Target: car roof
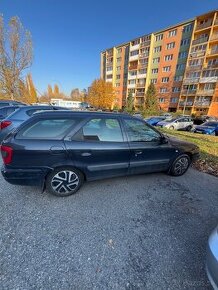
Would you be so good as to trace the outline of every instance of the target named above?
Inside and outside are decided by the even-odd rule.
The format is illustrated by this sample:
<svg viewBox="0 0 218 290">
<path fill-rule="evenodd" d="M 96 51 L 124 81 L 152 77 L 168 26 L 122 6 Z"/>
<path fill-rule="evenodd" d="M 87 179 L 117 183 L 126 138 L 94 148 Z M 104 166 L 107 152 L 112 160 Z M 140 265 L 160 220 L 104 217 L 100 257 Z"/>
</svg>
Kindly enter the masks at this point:
<svg viewBox="0 0 218 290">
<path fill-rule="evenodd" d="M 79 111 L 61 110 L 58 110 L 54 111 L 39 112 L 36 114 L 33 115 L 35 116 L 44 116 L 53 115 L 51 116 L 58 115 L 56 116 L 60 115 L 61 116 L 66 115 L 70 116 L 71 115 L 84 116 L 93 116 L 91 115 L 100 116 L 127 116 L 132 117 L 135 118 L 127 113 L 123 113 L 109 112 L 89 111 Z"/>
</svg>

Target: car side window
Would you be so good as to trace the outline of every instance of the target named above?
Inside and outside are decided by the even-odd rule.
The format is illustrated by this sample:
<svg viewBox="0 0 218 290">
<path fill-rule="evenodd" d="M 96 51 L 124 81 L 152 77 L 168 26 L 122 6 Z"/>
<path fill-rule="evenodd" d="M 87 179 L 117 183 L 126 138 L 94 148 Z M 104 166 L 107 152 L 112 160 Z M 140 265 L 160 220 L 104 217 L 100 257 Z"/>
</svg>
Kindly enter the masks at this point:
<svg viewBox="0 0 218 290">
<path fill-rule="evenodd" d="M 85 141 L 116 142 L 123 142 L 123 137 L 120 125 L 118 120 L 110 118 L 106 119 L 102 118 L 95 118 L 97 119 L 92 119 L 85 124 L 73 137 L 72 140 L 81 141 Z"/>
<path fill-rule="evenodd" d="M 147 125 L 147 124 L 139 120 L 131 119 L 124 119 L 124 122 L 128 137 L 129 141 L 134 142 L 149 142 L 156 141 L 160 139 L 160 134 L 148 126 Z"/>
<path fill-rule="evenodd" d="M 32 116 L 34 113 L 46 110 L 52 110 L 52 108 L 51 108 L 47 107 L 49 108 L 45 108 L 31 109 L 26 111 L 26 113 L 28 116 Z"/>
</svg>

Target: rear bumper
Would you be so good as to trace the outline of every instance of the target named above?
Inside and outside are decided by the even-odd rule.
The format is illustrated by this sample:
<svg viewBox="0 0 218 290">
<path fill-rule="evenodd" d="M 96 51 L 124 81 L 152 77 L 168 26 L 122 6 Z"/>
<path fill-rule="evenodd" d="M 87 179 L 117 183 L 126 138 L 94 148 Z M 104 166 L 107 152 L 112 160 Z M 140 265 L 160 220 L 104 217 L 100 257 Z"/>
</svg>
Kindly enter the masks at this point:
<svg viewBox="0 0 218 290">
<path fill-rule="evenodd" d="M 33 169 L 35 168 L 27 169 L 15 169 L 7 168 L 7 167 L 3 165 L 1 169 L 1 172 L 3 176 L 6 181 L 12 184 L 19 185 L 42 185 L 47 174 L 49 170 L 47 169 Z"/>
<path fill-rule="evenodd" d="M 214 230 L 209 239 L 208 243 L 206 261 L 206 268 L 208 277 L 214 289 L 218 290 L 218 234 L 217 230 L 218 229 Z"/>
</svg>

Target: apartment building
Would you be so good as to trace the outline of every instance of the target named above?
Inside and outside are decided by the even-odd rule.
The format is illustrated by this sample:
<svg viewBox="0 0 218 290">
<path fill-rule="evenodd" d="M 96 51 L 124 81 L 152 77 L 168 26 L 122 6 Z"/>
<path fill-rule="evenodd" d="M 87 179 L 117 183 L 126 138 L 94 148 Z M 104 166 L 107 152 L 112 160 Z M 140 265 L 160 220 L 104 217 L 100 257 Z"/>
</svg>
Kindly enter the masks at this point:
<svg viewBox="0 0 218 290">
<path fill-rule="evenodd" d="M 157 91 L 157 98 L 161 109 L 165 111 L 174 112 L 178 110 L 188 113 L 218 115 L 218 87 L 217 83 L 218 79 L 218 11 L 213 11 L 179 24 L 171 26 L 165 29 L 142 36 L 118 46 L 106 50 L 101 53 L 101 77 L 107 81 L 112 82 L 117 94 L 115 105 L 120 108 L 125 106 L 127 97 L 131 93 L 134 98 L 134 105 L 136 109 L 143 106 L 147 89 L 150 83 L 154 83 Z"/>
<path fill-rule="evenodd" d="M 183 111 L 187 114 L 193 113 L 196 114 L 205 114 L 218 116 L 218 15 L 217 11 L 213 11 L 195 18 L 194 27 L 190 49 L 182 87 L 178 109 Z"/>
</svg>

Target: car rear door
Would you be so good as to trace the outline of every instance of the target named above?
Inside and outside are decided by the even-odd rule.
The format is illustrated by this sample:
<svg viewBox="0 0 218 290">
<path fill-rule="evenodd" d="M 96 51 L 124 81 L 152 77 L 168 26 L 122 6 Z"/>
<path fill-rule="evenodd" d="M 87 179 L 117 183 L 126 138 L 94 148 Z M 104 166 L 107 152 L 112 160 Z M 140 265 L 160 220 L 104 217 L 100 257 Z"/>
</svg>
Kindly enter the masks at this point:
<svg viewBox="0 0 218 290">
<path fill-rule="evenodd" d="M 132 118 L 128 118 L 123 118 L 123 123 L 127 137 L 129 141 L 130 151 L 130 164 L 129 173 L 131 174 L 151 172 L 159 171 L 163 171 L 168 169 L 171 159 L 176 156 L 177 152 L 168 142 L 161 142 L 161 134 L 149 126 L 143 121 Z"/>
<path fill-rule="evenodd" d="M 129 165 L 130 152 L 128 143 L 120 125 L 120 118 L 108 115 L 110 116 L 96 116 L 92 118 L 88 118 L 82 126 L 71 138 L 66 138 L 65 144 L 70 157 L 75 166 L 84 172 L 89 180 L 107 177 L 122 176 L 127 174 Z"/>
</svg>

